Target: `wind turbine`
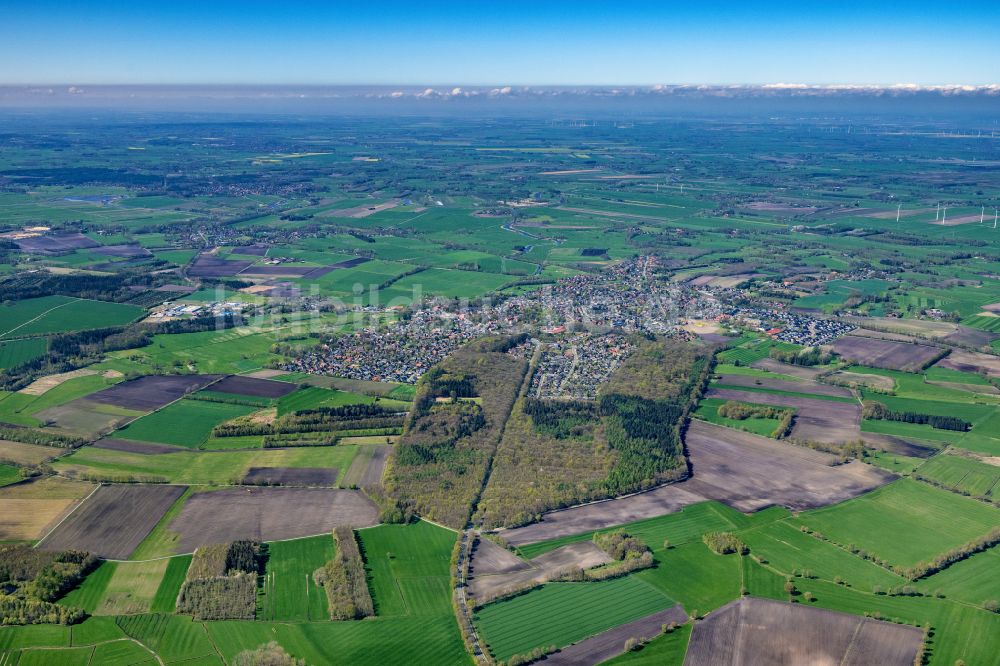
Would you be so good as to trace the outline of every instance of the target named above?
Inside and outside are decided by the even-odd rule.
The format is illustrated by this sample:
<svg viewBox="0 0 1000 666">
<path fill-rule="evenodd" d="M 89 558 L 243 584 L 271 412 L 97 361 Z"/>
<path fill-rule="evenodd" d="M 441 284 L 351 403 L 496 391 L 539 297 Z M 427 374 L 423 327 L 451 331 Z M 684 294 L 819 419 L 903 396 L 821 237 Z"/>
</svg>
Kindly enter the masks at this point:
<svg viewBox="0 0 1000 666">
<path fill-rule="evenodd" d="M 897 209 L 896 223 L 898 224 L 900 219 L 901 207 L 901 203 L 899 203 Z"/>
<path fill-rule="evenodd" d="M 943 215 L 941 221 L 942 225 L 946 222 L 947 210 L 947 206 L 945 206 L 943 210 Z"/>
<path fill-rule="evenodd" d="M 980 224 L 982 224 L 984 220 L 984 216 L 985 206 L 982 206 L 981 209 L 981 217 Z"/>
<path fill-rule="evenodd" d="M 939 201 L 937 204 L 937 207 L 935 221 L 939 221 L 940 215 L 940 210 L 941 206 Z"/>
<path fill-rule="evenodd" d="M 995 215 L 993 229 L 997 229 L 997 225 L 998 213 L 997 209 L 995 209 Z"/>
</svg>

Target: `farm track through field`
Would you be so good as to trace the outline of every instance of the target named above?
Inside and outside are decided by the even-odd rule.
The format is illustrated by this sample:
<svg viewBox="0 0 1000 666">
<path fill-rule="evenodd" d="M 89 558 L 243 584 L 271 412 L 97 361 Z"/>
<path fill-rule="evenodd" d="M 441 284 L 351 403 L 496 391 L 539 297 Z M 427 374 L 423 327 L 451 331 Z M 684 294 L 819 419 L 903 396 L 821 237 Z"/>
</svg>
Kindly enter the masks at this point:
<svg viewBox="0 0 1000 666">
<path fill-rule="evenodd" d="M 38 320 L 43 318 L 53 311 L 84 299 L 74 299 L 56 306 L 40 314 L 34 318 L 23 323 L 7 331 L 0 335 L 0 338 L 6 338 L 11 333 Z"/>
</svg>

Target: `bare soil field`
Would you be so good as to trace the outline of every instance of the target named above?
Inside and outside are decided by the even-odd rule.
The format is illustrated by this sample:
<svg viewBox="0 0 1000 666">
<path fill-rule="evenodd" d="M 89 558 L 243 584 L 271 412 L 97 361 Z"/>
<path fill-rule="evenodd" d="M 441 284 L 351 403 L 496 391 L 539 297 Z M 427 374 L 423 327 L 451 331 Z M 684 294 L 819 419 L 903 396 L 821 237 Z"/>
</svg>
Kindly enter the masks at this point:
<svg viewBox="0 0 1000 666">
<path fill-rule="evenodd" d="M 543 663 L 547 666 L 594 666 L 623 653 L 625 644 L 630 638 L 655 637 L 661 633 L 663 625 L 673 623 L 682 624 L 687 621 L 687 614 L 679 603 L 672 607 L 606 631 L 564 648 L 557 652 L 546 657 Z"/>
<path fill-rule="evenodd" d="M 22 251 L 30 253 L 49 254 L 65 252 L 81 249 L 100 247 L 100 244 L 79 233 L 71 233 L 67 234 L 57 234 L 46 236 L 33 236 L 15 240 L 15 242 Z"/>
<path fill-rule="evenodd" d="M 858 385 L 863 385 L 882 390 L 891 391 L 895 389 L 895 380 L 891 377 L 880 375 L 842 371 L 838 371 L 829 376 L 832 379 Z"/>
<path fill-rule="evenodd" d="M 197 290 L 195 287 L 186 285 L 174 284 L 166 284 L 154 289 L 154 291 L 173 293 L 192 293 Z"/>
<path fill-rule="evenodd" d="M 398 384 L 365 380 L 359 380 L 321 375 L 311 375 L 299 379 L 295 382 L 325 388 L 334 388 L 340 390 L 371 395 L 386 396 L 399 386 Z"/>
<path fill-rule="evenodd" d="M 388 457 L 392 449 L 391 445 L 376 445 L 372 453 L 372 457 L 368 461 L 356 484 L 362 488 L 375 488 L 381 486 L 384 472 Z"/>
<path fill-rule="evenodd" d="M 290 383 L 250 377 L 245 376 L 231 375 L 217 382 L 210 387 L 212 391 L 253 397 L 276 398 L 282 397 L 297 390 L 297 385 Z"/>
<path fill-rule="evenodd" d="M 103 486 L 39 543 L 38 547 L 47 550 L 62 550 L 73 549 L 87 551 L 108 559 L 127 559 L 186 489 L 186 486 L 124 484 Z"/>
<path fill-rule="evenodd" d="M 897 210 L 888 210 L 874 213 L 870 213 L 862 216 L 875 219 L 890 219 L 895 220 L 897 216 Z M 921 209 L 899 210 L 898 215 L 901 219 L 904 218 L 931 212 L 935 209 L 927 208 Z"/>
<path fill-rule="evenodd" d="M 756 277 L 760 277 L 764 274 L 758 273 L 738 273 L 731 275 L 705 275 L 695 278 L 687 283 L 693 286 L 707 286 L 721 288 L 733 288 L 745 281 Z"/>
<path fill-rule="evenodd" d="M 952 344 L 978 347 L 987 345 L 997 339 L 1000 335 L 949 322 L 928 320 L 900 319 L 896 318 L 854 317 L 851 321 L 862 326 L 868 325 L 902 334 L 916 335 L 931 338 Z M 878 331 L 861 331 L 857 333 L 872 337 L 882 337 L 889 339 L 909 340 L 909 338 L 898 337 Z M 990 306 L 984 306 L 985 311 Z"/>
<path fill-rule="evenodd" d="M 338 470 L 334 468 L 298 468 L 276 467 L 250 467 L 242 482 L 249 485 L 313 487 L 332 486 L 336 481 Z"/>
<path fill-rule="evenodd" d="M 801 381 L 792 381 L 773 378 L 762 378 L 740 375 L 722 375 L 718 383 L 736 386 L 759 387 L 777 390 L 848 398 L 852 397 L 850 390 L 842 387 L 822 384 L 812 381 L 805 380 Z"/>
<path fill-rule="evenodd" d="M 996 395 L 1000 394 L 1000 389 L 992 385 L 973 384 L 950 382 L 928 381 L 925 383 L 945 388 L 963 390 L 968 392 L 975 393 Z"/>
<path fill-rule="evenodd" d="M 906 343 L 847 335 L 834 342 L 832 346 L 834 351 L 845 359 L 865 365 L 904 371 L 918 371 L 942 351 L 938 348 L 925 345 Z"/>
<path fill-rule="evenodd" d="M 527 561 L 522 559 L 510 551 L 487 539 L 481 537 L 477 541 L 471 556 L 469 571 L 470 577 L 479 576 L 487 576 L 510 573 L 530 569 L 532 565 Z"/>
<path fill-rule="evenodd" d="M 109 413 L 95 409 L 95 403 L 88 402 L 86 398 L 81 398 L 59 406 L 48 408 L 36 413 L 35 417 L 44 422 L 50 422 L 54 432 L 78 436 L 90 439 L 115 429 L 131 418 L 122 414 Z"/>
<path fill-rule="evenodd" d="M 785 363 L 769 358 L 765 358 L 751 364 L 753 368 L 765 370 L 776 373 L 795 377 L 806 380 L 816 380 L 814 379 L 824 371 L 812 367 L 789 364 Z"/>
<path fill-rule="evenodd" d="M 980 330 L 965 326 L 957 326 L 957 330 L 941 338 L 942 341 L 950 344 L 975 347 L 984 347 L 989 345 L 1000 336 L 995 333 Z"/>
<path fill-rule="evenodd" d="M 18 391 L 19 393 L 37 396 L 41 395 L 67 381 L 74 378 L 98 374 L 95 370 L 84 368 L 73 370 L 73 371 L 45 376 L 38 379 Z"/>
<path fill-rule="evenodd" d="M 127 245 L 117 245 L 98 247 L 93 250 L 94 253 L 106 256 L 129 258 L 133 258 L 151 256 L 151 252 L 145 248 L 135 244 Z"/>
<path fill-rule="evenodd" d="M 260 379 L 269 379 L 286 374 L 287 374 L 287 371 L 278 369 L 262 369 L 243 376 Z"/>
<path fill-rule="evenodd" d="M 991 377 L 1000 377 L 1000 357 L 980 353 L 961 350 L 953 350 L 949 355 L 935 364 L 940 367 L 961 371 L 977 373 L 983 370 Z"/>
<path fill-rule="evenodd" d="M 944 220 L 932 221 L 927 224 L 948 227 L 980 222 L 982 217 L 978 214 L 974 214 L 972 215 L 968 215 L 943 219 Z"/>
<path fill-rule="evenodd" d="M 710 388 L 705 397 L 782 407 L 790 407 L 797 410 L 791 436 L 796 439 L 836 444 L 856 440 L 861 437 L 860 424 L 860 405 L 856 403 L 845 403 L 826 400 L 730 389 L 720 389 Z"/>
<path fill-rule="evenodd" d="M 232 254 L 238 254 L 246 256 L 266 256 L 269 246 L 255 245 L 253 246 L 243 246 L 233 247 L 231 251 Z"/>
<path fill-rule="evenodd" d="M 228 260 L 205 254 L 201 254 L 186 269 L 187 275 L 194 277 L 225 277 L 234 276 L 251 266 L 254 262 L 250 260 Z"/>
<path fill-rule="evenodd" d="M 823 609 L 771 600 L 747 597 L 732 602 L 695 624 L 684 662 L 685 666 L 755 666 L 761 664 L 796 666 L 803 664 L 854 666 L 877 664 L 888 666 L 911 666 L 923 640 L 922 629 Z"/>
<path fill-rule="evenodd" d="M 852 331 L 851 335 L 859 337 L 871 338 L 885 340 L 890 340 L 908 343 L 918 342 L 919 340 L 914 333 L 906 333 L 860 328 Z"/>
<path fill-rule="evenodd" d="M 39 464 L 67 452 L 67 450 L 54 447 L 28 444 L 6 440 L 0 440 L 0 461 L 6 461 L 21 465 L 27 465 L 31 466 Z"/>
<path fill-rule="evenodd" d="M 144 442 L 137 440 L 126 440 L 111 438 L 103 438 L 93 443 L 95 448 L 150 455 L 154 455 L 181 452 L 189 450 L 185 448 L 149 442 Z"/>
<path fill-rule="evenodd" d="M 469 567 L 472 574 L 469 584 L 472 595 L 478 600 L 491 599 L 504 590 L 531 583 L 541 584 L 548 581 L 573 568 L 585 569 L 608 563 L 613 561 L 601 548 L 591 541 L 582 541 L 557 548 L 525 562 L 521 560 L 526 566 L 515 568 L 509 565 L 506 571 L 494 573 L 487 573 L 491 567 L 507 563 L 500 559 L 500 555 L 487 546 L 484 551 L 478 546 Z M 476 564 L 479 551 L 485 553 L 487 560 L 486 567 L 481 567 Z M 504 550 L 494 544 L 487 542 L 497 550 Z"/>
<path fill-rule="evenodd" d="M 360 492 L 349 489 L 266 488 L 234 488 L 195 494 L 185 504 L 168 528 L 180 536 L 177 548 L 180 553 L 193 552 L 197 547 L 240 539 L 268 541 L 315 535 L 325 533 L 340 525 L 359 527 L 375 525 L 378 521 L 378 507 Z"/>
<path fill-rule="evenodd" d="M 0 488 L 0 541 L 32 541 L 45 535 L 46 531 L 74 509 L 80 501 L 94 490 L 95 484 L 69 480 L 58 477 L 49 477 Z"/>
<path fill-rule="evenodd" d="M 833 504 L 865 493 L 894 479 L 894 475 L 857 461 L 833 466 L 838 458 L 822 452 L 779 442 L 748 433 L 733 431 L 720 426 L 696 421 L 688 429 L 687 441 L 692 467 L 692 478 L 679 485 L 708 499 L 719 500 L 743 512 L 750 512 L 775 505 L 780 505 L 796 511 Z"/>
<path fill-rule="evenodd" d="M 708 500 L 719 500 L 741 511 L 750 512 L 774 505 L 800 510 L 833 504 L 867 492 L 892 480 L 894 475 L 856 461 L 843 465 L 831 466 L 837 459 L 832 455 L 695 420 L 690 424 L 685 438 L 693 473 L 688 480 L 659 487 L 647 492 L 547 513 L 541 522 L 501 532 L 508 543 L 516 546 L 570 535 L 675 512 L 688 505 Z"/>
<path fill-rule="evenodd" d="M 241 277 L 287 277 L 291 278 L 298 277 L 303 277 L 313 272 L 320 267 L 312 266 L 301 266 L 278 264 L 280 265 L 253 265 L 247 268 L 241 273 Z"/>
<path fill-rule="evenodd" d="M 118 384 L 79 400 L 111 405 L 139 411 L 151 411 L 164 406 L 180 398 L 186 394 L 205 387 L 219 379 L 221 375 L 150 375 Z"/>
</svg>

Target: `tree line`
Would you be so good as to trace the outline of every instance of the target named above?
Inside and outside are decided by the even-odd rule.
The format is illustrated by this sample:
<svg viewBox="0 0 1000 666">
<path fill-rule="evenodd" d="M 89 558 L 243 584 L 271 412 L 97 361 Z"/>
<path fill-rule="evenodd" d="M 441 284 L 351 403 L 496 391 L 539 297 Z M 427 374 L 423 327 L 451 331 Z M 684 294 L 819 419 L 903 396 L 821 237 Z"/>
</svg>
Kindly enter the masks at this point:
<svg viewBox="0 0 1000 666">
<path fill-rule="evenodd" d="M 967 431 L 972 427 L 971 423 L 958 417 L 926 414 L 909 411 L 892 411 L 885 404 L 875 401 L 865 401 L 863 408 L 863 417 L 871 419 L 888 420 L 900 422 L 919 424 L 929 424 L 934 428 L 939 429 L 963 432 Z"/>
<path fill-rule="evenodd" d="M 330 616 L 330 620 L 353 620 L 375 615 L 373 602 L 367 584 L 367 579 L 364 564 L 353 528 L 346 526 L 337 526 L 332 533 L 335 546 L 335 556 L 312 574 L 316 584 L 324 588 L 327 597 Z"/>
</svg>

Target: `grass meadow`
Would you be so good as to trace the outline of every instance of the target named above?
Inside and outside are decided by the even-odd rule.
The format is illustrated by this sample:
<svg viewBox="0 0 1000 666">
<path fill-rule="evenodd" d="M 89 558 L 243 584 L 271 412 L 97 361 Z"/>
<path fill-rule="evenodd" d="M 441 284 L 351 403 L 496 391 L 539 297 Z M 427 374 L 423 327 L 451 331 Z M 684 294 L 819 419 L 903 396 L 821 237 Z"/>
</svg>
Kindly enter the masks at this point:
<svg viewBox="0 0 1000 666">
<path fill-rule="evenodd" d="M 553 645 L 564 646 L 600 632 L 670 607 L 676 602 L 652 585 L 633 575 L 606 581 L 575 583 L 549 583 L 538 589 L 519 596 L 489 604 L 476 612 L 476 622 L 482 638 L 497 659 L 506 660 L 514 655 L 528 653 L 534 648 Z"/>
<path fill-rule="evenodd" d="M 12 338 L 33 337 L 45 334 L 102 328 L 127 324 L 143 315 L 145 310 L 137 306 L 61 296 L 45 296 L 0 305 L 0 338 Z"/>
<path fill-rule="evenodd" d="M 1000 510 L 971 499 L 915 481 L 904 478 L 874 491 L 843 503 L 803 513 L 791 521 L 796 525 L 805 525 L 842 545 L 854 545 L 878 556 L 896 566 L 907 567 L 929 559 L 986 533 L 1000 522 Z"/>
<path fill-rule="evenodd" d="M 180 446 L 188 448 L 196 448 L 208 439 L 214 427 L 228 420 L 252 413 L 256 409 L 245 405 L 182 399 L 133 422 L 113 434 L 115 438 L 144 441 Z"/>
</svg>

